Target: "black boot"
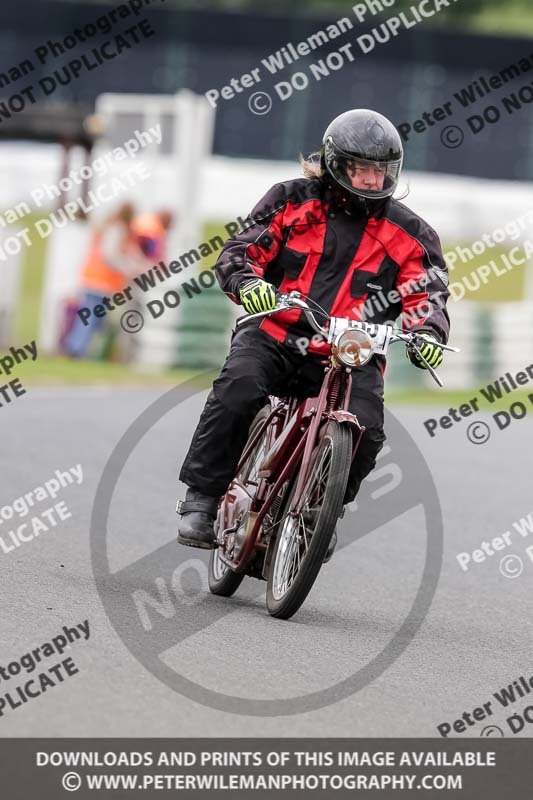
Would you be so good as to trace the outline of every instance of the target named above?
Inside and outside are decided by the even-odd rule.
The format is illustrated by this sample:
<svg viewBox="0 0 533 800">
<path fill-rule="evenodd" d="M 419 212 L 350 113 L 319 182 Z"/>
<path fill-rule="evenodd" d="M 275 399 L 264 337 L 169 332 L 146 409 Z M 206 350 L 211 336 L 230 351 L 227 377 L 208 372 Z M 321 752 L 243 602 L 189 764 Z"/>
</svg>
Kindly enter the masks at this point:
<svg viewBox="0 0 533 800">
<path fill-rule="evenodd" d="M 214 524 L 218 508 L 219 498 L 206 495 L 189 488 L 187 491 L 185 501 L 178 501 L 176 512 L 182 516 L 179 525 L 177 539 L 178 543 L 189 546 L 213 550 L 216 546 L 216 539 L 214 531 Z"/>
</svg>

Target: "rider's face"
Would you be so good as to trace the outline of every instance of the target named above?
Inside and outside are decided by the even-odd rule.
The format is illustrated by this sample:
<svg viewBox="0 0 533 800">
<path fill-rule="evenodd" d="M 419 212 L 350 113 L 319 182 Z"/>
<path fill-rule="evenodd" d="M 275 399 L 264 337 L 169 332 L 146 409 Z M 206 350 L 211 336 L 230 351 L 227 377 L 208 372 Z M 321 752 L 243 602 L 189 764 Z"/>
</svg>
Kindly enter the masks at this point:
<svg viewBox="0 0 533 800">
<path fill-rule="evenodd" d="M 367 164 L 356 162 L 351 162 L 347 169 L 347 175 L 353 187 L 359 189 L 370 191 L 382 191 L 386 172 L 386 167 L 375 164 Z"/>
</svg>

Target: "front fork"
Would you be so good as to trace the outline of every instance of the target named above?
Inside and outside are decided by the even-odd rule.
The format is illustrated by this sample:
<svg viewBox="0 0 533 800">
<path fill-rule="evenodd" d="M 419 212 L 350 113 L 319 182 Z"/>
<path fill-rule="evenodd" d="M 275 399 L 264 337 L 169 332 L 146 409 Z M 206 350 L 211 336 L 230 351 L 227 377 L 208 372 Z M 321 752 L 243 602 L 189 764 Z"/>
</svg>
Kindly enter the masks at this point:
<svg viewBox="0 0 533 800">
<path fill-rule="evenodd" d="M 313 419 L 307 433 L 306 443 L 298 476 L 294 499 L 295 505 L 293 515 L 300 514 L 303 503 L 303 492 L 309 476 L 312 454 L 319 437 L 319 430 L 324 420 L 324 416 L 329 419 L 335 419 L 341 424 L 349 424 L 354 432 L 354 447 L 352 453 L 352 462 L 364 429 L 360 426 L 356 416 L 348 411 L 352 384 L 351 370 L 342 367 L 337 363 L 333 362 L 323 382 Z"/>
</svg>

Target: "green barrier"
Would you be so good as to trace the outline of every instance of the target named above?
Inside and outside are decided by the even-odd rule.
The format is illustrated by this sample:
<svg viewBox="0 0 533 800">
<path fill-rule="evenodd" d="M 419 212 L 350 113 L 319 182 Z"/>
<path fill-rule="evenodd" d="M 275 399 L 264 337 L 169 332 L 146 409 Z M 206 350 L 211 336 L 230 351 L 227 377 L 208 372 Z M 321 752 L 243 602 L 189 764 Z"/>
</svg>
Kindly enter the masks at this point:
<svg viewBox="0 0 533 800">
<path fill-rule="evenodd" d="M 231 302 L 216 285 L 208 289 L 204 289 L 200 294 L 182 299 L 182 311 L 176 329 L 176 338 L 177 344 L 175 360 L 172 366 L 184 368 L 217 368 L 221 366 L 229 350 L 232 323 L 233 319 Z"/>
<path fill-rule="evenodd" d="M 179 346 L 174 367 L 194 369 L 199 368 L 210 368 L 217 369 L 221 367 L 229 351 L 230 341 L 230 332 L 182 331 L 179 336 Z"/>
<path fill-rule="evenodd" d="M 494 313 L 492 309 L 480 307 L 471 313 L 475 313 L 475 350 L 474 367 L 476 383 L 491 380 L 497 368 L 494 347 Z"/>
</svg>

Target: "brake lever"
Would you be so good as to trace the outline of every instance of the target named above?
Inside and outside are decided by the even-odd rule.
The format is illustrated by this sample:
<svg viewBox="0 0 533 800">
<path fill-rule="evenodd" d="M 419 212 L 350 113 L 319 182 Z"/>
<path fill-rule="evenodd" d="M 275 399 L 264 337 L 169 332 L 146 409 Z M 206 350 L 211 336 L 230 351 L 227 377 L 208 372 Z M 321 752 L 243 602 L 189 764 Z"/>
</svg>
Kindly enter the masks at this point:
<svg viewBox="0 0 533 800">
<path fill-rule="evenodd" d="M 257 312 L 253 314 L 246 314 L 242 316 L 237 318 L 235 322 L 236 327 L 238 327 L 242 324 L 247 321 L 264 317 L 269 316 L 280 311 L 289 310 L 295 306 L 291 305 L 284 301 L 282 303 L 269 311 Z"/>
<path fill-rule="evenodd" d="M 444 385 L 434 368 L 430 365 L 422 354 L 417 344 L 413 341 L 408 345 L 408 349 L 416 353 L 421 360 L 426 366 L 426 368 L 430 373 L 437 384 L 442 388 Z"/>
</svg>

